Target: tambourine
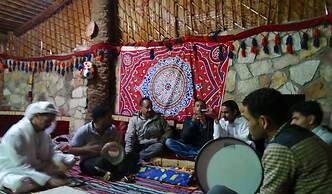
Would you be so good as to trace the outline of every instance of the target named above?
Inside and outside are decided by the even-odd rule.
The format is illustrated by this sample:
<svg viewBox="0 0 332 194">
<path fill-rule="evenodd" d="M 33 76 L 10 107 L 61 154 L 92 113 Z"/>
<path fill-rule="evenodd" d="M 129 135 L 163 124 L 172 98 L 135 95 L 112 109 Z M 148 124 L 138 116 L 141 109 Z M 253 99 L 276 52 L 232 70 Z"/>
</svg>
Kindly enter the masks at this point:
<svg viewBox="0 0 332 194">
<path fill-rule="evenodd" d="M 104 145 L 101 151 L 101 153 L 102 157 L 109 161 L 111 164 L 116 165 L 117 165 L 123 161 L 125 154 L 123 146 L 116 142 L 109 142 Z"/>
<path fill-rule="evenodd" d="M 200 150 L 195 163 L 195 172 L 197 176 L 200 187 L 205 193 L 217 185 L 224 186 L 233 191 L 239 194 L 254 194 L 258 190 L 263 178 L 263 169 L 259 158 L 254 149 L 243 141 L 233 138 L 228 137 L 226 138 L 220 138 L 209 142 Z"/>
</svg>

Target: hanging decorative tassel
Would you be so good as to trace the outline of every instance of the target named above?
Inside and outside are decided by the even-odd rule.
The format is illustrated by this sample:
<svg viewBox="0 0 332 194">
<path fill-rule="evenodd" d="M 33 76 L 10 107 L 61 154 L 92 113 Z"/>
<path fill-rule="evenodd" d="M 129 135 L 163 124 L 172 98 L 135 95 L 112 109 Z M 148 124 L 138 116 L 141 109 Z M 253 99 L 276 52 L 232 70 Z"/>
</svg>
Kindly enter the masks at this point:
<svg viewBox="0 0 332 194">
<path fill-rule="evenodd" d="M 166 42 L 166 46 L 168 50 L 168 51 L 172 51 L 174 49 L 172 47 L 174 46 L 172 44 L 168 42 L 167 44 Z"/>
<path fill-rule="evenodd" d="M 225 59 L 225 55 L 224 57 L 225 51 L 225 50 L 224 46 L 220 45 L 218 49 L 219 49 L 218 57 L 220 61 L 224 61 Z"/>
<path fill-rule="evenodd" d="M 37 62 L 33 64 L 33 68 L 32 69 L 33 71 L 31 72 L 36 73 L 37 71 Z"/>
<path fill-rule="evenodd" d="M 12 72 L 12 63 L 9 59 L 8 67 L 8 71 L 11 72 Z"/>
<path fill-rule="evenodd" d="M 37 71 L 40 72 L 41 70 L 41 63 L 43 62 L 39 61 L 37 64 Z"/>
<path fill-rule="evenodd" d="M 24 67 L 24 62 L 22 61 L 20 61 L 20 64 L 18 68 L 19 71 L 23 71 Z"/>
<path fill-rule="evenodd" d="M 320 35 L 320 30 L 319 29 L 315 29 L 313 32 L 313 46 L 317 48 L 321 47 L 320 46 L 320 37 L 319 39 Z"/>
<path fill-rule="evenodd" d="M 181 44 L 182 42 L 182 38 L 177 36 L 177 37 L 174 38 L 175 45 L 176 44 Z"/>
<path fill-rule="evenodd" d="M 70 71 L 73 72 L 74 70 L 74 65 L 72 63 L 70 66 Z"/>
<path fill-rule="evenodd" d="M 24 71 L 27 72 L 28 72 L 29 63 L 30 62 L 26 61 L 24 67 Z"/>
<path fill-rule="evenodd" d="M 53 70 L 54 63 L 53 60 L 50 60 L 49 63 L 49 71 L 52 72 Z"/>
<path fill-rule="evenodd" d="M 40 72 L 44 72 L 45 70 L 45 61 L 41 61 L 40 68 Z"/>
<path fill-rule="evenodd" d="M 303 32 L 301 42 L 301 49 L 308 50 L 308 42 L 307 44 L 308 40 L 308 34 L 305 32 Z"/>
<path fill-rule="evenodd" d="M 246 46 L 245 41 L 243 41 L 240 43 L 241 53 L 242 57 L 244 57 L 245 59 L 246 55 Z"/>
<path fill-rule="evenodd" d="M 229 58 L 232 59 L 233 59 L 234 55 L 233 50 L 234 52 L 234 46 L 235 45 L 231 44 L 228 49 L 229 50 L 228 55 Z"/>
<path fill-rule="evenodd" d="M 32 62 L 30 62 L 28 66 L 28 71 L 31 72 L 32 72 Z"/>
<path fill-rule="evenodd" d="M 104 53 L 103 49 L 99 49 L 97 52 L 96 60 L 100 62 L 102 62 L 104 58 Z"/>
<path fill-rule="evenodd" d="M 274 52 L 278 54 L 282 53 L 280 52 L 281 48 L 280 50 L 281 39 L 279 34 L 277 34 L 274 39 L 274 44 L 275 42 L 274 48 Z"/>
<path fill-rule="evenodd" d="M 151 49 L 149 55 L 150 53 L 150 58 L 152 61 L 155 57 L 154 49 Z"/>
<path fill-rule="evenodd" d="M 287 53 L 292 54 L 293 54 L 293 50 L 292 45 L 293 43 L 293 39 L 291 35 L 289 35 L 286 40 L 286 45 Z"/>
<path fill-rule="evenodd" d="M 65 70 L 66 66 L 65 68 L 65 62 L 62 62 L 61 65 L 61 75 L 64 76 L 65 74 Z"/>
<path fill-rule="evenodd" d="M 193 45 L 193 49 L 194 57 L 197 61 L 198 58 L 198 50 L 197 45 Z"/>
<path fill-rule="evenodd" d="M 269 54 L 268 41 L 267 37 L 265 35 L 262 40 L 261 45 L 263 46 L 263 50 L 265 54 Z"/>
<path fill-rule="evenodd" d="M 13 65 L 12 70 L 15 71 L 16 69 L 17 61 L 13 61 Z"/>
<path fill-rule="evenodd" d="M 26 62 L 22 62 L 21 67 L 21 71 L 24 71 L 25 70 L 25 66 Z"/>
<path fill-rule="evenodd" d="M 50 67 L 50 61 L 47 61 L 46 64 L 46 70 L 45 70 L 48 74 Z"/>
<path fill-rule="evenodd" d="M 36 67 L 36 63 L 35 62 L 31 62 L 31 66 L 29 67 L 32 67 L 28 70 L 31 72 L 35 72 Z"/>
<path fill-rule="evenodd" d="M 258 51 L 257 48 L 258 44 L 256 39 L 254 37 L 252 40 L 252 46 L 250 52 L 256 55 L 257 55 Z"/>
<path fill-rule="evenodd" d="M 57 70 L 56 71 L 59 75 L 61 72 L 61 70 L 59 65 L 57 65 Z"/>
<path fill-rule="evenodd" d="M 74 61 L 75 64 L 75 69 L 78 69 L 79 67 L 79 63 L 80 65 L 78 58 L 74 58 L 75 63 Z"/>
</svg>

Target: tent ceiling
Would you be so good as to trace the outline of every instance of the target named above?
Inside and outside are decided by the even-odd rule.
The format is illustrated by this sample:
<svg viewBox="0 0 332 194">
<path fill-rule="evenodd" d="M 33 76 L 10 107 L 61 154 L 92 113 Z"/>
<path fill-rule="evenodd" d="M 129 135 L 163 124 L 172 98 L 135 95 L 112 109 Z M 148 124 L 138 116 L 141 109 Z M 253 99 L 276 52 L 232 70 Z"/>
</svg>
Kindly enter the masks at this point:
<svg viewBox="0 0 332 194">
<path fill-rule="evenodd" d="M 49 17 L 62 6 L 69 1 L 67 0 L 0 0 L 0 33 L 7 33 L 13 31 L 17 35 L 21 34 L 30 29 L 41 22 L 46 18 Z"/>
<path fill-rule="evenodd" d="M 221 0 L 221 7 L 214 9 L 222 11 L 224 17 L 220 18 L 223 22 L 228 21 L 232 21 L 233 25 L 230 28 L 243 28 L 241 29 L 256 27 L 260 25 L 286 23 L 295 19 L 296 20 L 306 19 L 321 16 L 325 12 L 324 7 L 327 11 L 331 9 L 332 0 L 233 0 Z M 11 31 L 18 35 L 22 34 L 40 23 L 49 17 L 50 17 L 57 11 L 73 0 L 0 0 L 0 33 L 6 34 Z M 194 1 L 190 1 L 198 10 L 201 9 L 198 5 L 207 6 L 213 1 L 205 0 Z M 225 25 L 220 27 L 223 29 L 229 29 L 229 26 Z M 251 12 L 252 17 L 248 17 L 247 11 Z M 137 0 L 138 5 L 142 0 Z M 288 6 L 288 10 L 284 8 Z M 173 0 L 166 0 L 170 2 Z M 122 0 L 116 0 L 119 2 Z M 156 1 L 157 3 L 162 1 Z M 199 4 L 196 2 L 202 2 Z"/>
</svg>

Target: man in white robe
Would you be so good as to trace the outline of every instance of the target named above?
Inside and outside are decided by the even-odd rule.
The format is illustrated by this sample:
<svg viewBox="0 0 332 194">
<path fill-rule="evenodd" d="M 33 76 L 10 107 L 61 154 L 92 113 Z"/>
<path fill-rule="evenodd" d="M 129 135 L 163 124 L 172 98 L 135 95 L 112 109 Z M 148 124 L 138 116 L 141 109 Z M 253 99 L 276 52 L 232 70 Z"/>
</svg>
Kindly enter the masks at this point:
<svg viewBox="0 0 332 194">
<path fill-rule="evenodd" d="M 25 193 L 39 188 L 44 186 L 49 187 L 57 187 L 65 184 L 65 180 L 54 175 L 59 172 L 57 167 L 54 162 L 54 159 L 56 155 L 53 150 L 53 146 L 50 137 L 44 130 L 49 127 L 56 117 L 57 111 L 56 107 L 52 103 L 45 101 L 40 101 L 29 105 L 23 118 L 9 129 L 1 140 L 0 147 L 0 189 L 6 188 L 16 193 Z"/>
</svg>

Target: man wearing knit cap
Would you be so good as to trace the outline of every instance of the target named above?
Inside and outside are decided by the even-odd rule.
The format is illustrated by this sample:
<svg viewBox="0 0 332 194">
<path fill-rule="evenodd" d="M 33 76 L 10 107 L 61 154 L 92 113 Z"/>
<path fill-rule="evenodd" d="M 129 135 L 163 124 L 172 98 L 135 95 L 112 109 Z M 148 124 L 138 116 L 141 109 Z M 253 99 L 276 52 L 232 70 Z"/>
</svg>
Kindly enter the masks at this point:
<svg viewBox="0 0 332 194">
<path fill-rule="evenodd" d="M 49 187 L 57 187 L 65 184 L 65 180 L 54 175 L 60 171 L 54 170 L 58 167 L 53 163 L 55 155 L 50 137 L 44 130 L 50 126 L 55 120 L 57 112 L 56 108 L 52 103 L 45 101 L 41 101 L 30 104 L 26 110 L 24 117 L 17 123 L 12 126 L 5 134 L 0 144 L 0 189 L 9 189 L 13 192 L 18 193 L 26 193 L 44 186 Z"/>
</svg>

